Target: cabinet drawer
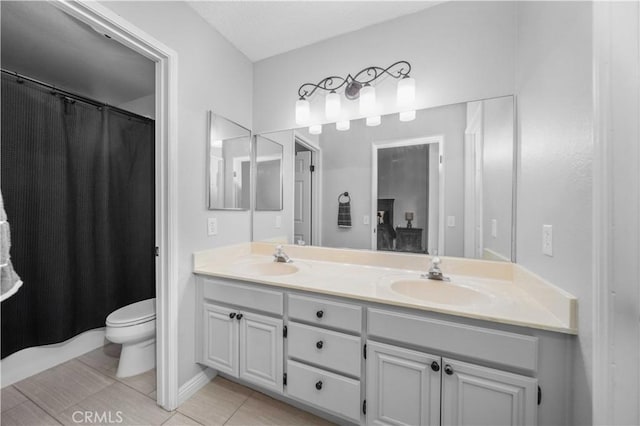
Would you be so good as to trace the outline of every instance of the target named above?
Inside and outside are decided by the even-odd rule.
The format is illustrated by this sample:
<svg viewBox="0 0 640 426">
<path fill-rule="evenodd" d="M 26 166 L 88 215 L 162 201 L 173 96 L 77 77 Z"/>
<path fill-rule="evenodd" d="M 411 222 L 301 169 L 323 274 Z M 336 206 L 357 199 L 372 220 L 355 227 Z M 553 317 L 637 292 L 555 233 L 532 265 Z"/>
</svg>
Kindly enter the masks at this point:
<svg viewBox="0 0 640 426">
<path fill-rule="evenodd" d="M 288 359 L 287 364 L 288 369 L 287 376 L 287 391 L 288 395 L 309 403 L 319 408 L 327 410 L 343 416 L 355 422 L 360 423 L 360 382 L 346 377 L 302 364 Z"/>
<path fill-rule="evenodd" d="M 368 337 L 377 337 L 419 346 L 429 349 L 436 349 L 440 353 L 444 352 L 454 354 L 458 354 L 510 367 L 526 370 L 532 373 L 536 372 L 538 368 L 538 338 L 529 336 L 488 329 L 400 313 L 387 311 L 373 308 L 368 309 Z"/>
<path fill-rule="evenodd" d="M 283 293 L 278 291 L 264 289 L 257 286 L 251 286 L 200 277 L 202 281 L 203 293 L 204 298 L 220 302 L 239 306 L 245 308 L 283 316 Z"/>
<path fill-rule="evenodd" d="M 326 330 L 316 327 L 290 322 L 288 328 L 288 356 L 356 377 L 360 377 L 362 355 L 360 338 L 342 333 Z"/>
<path fill-rule="evenodd" d="M 362 307 L 320 298 L 302 296 L 288 294 L 288 309 L 290 318 L 322 326 L 330 327 L 360 334 L 362 325 Z"/>
</svg>

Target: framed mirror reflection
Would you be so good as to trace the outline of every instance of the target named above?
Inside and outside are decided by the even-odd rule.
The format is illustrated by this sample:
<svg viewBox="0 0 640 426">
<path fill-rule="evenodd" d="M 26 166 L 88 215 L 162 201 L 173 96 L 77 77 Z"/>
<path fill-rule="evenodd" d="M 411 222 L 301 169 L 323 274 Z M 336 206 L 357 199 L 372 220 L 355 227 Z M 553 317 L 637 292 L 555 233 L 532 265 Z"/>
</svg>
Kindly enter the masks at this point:
<svg viewBox="0 0 640 426">
<path fill-rule="evenodd" d="M 283 145 L 259 134 L 256 138 L 256 198 L 255 211 L 279 211 L 283 209 L 282 196 L 283 198 Z"/>
<path fill-rule="evenodd" d="M 514 261 L 514 193 L 515 189 L 514 100 L 513 95 L 419 110 L 412 121 L 400 121 L 397 113 L 383 116 L 378 126 L 367 126 L 366 119 L 352 120 L 349 130 L 339 131 L 334 124 L 323 125 L 321 134 L 311 135 L 306 127 L 260 136 L 267 138 L 277 135 L 292 158 L 284 161 L 284 205 L 281 228 L 276 228 L 277 221 L 254 221 L 254 240 L 317 245 L 329 247 L 380 250 L 402 253 L 423 253 L 507 261 Z"/>
<path fill-rule="evenodd" d="M 207 206 L 209 210 L 250 210 L 251 164 L 251 131 L 244 127 L 209 110 L 208 112 L 207 163 Z"/>
</svg>

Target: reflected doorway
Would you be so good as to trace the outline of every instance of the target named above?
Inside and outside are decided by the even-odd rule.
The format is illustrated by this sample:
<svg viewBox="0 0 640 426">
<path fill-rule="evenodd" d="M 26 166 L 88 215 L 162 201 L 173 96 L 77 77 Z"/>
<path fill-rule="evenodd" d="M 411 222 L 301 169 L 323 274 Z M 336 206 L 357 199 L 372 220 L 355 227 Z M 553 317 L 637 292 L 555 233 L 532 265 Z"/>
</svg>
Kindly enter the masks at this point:
<svg viewBox="0 0 640 426">
<path fill-rule="evenodd" d="M 314 186 L 314 175 L 316 172 L 316 163 L 317 152 L 314 146 L 306 142 L 297 136 L 295 140 L 294 177 L 294 244 L 305 245 L 320 244 L 315 240 L 314 229 L 314 210 L 316 207 L 314 204 L 314 193 L 317 189 Z"/>
</svg>

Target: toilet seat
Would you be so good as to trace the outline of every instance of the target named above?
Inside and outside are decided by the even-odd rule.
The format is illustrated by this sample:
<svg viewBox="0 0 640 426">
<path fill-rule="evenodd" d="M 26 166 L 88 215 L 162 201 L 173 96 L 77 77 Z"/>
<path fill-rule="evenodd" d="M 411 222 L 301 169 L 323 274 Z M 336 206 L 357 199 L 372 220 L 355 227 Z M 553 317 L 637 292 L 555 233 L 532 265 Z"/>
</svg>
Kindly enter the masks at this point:
<svg viewBox="0 0 640 426">
<path fill-rule="evenodd" d="M 155 320 L 156 316 L 155 307 L 155 298 L 153 298 L 131 304 L 123 307 L 111 313 L 106 320 L 106 325 L 109 327 L 128 327 L 144 323 Z"/>
</svg>

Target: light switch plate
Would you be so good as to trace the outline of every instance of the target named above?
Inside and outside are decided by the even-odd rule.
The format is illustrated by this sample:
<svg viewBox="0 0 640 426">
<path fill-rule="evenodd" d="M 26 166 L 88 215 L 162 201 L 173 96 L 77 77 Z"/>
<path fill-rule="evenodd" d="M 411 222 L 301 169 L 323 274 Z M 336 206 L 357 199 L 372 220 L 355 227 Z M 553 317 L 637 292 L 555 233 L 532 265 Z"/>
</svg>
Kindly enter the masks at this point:
<svg viewBox="0 0 640 426">
<path fill-rule="evenodd" d="M 275 228 L 280 229 L 282 225 L 282 216 L 280 215 L 276 215 L 275 218 Z"/>
<path fill-rule="evenodd" d="M 549 256 L 553 256 L 553 244 L 552 225 L 543 225 L 542 244 L 542 250 L 543 254 Z"/>
<path fill-rule="evenodd" d="M 497 221 L 496 219 L 492 219 L 491 222 L 491 235 L 493 238 L 497 238 Z"/>
<path fill-rule="evenodd" d="M 363 224 L 365 225 L 369 225 L 370 221 L 370 217 L 368 215 L 364 215 L 366 216 L 363 216 Z"/>
<path fill-rule="evenodd" d="M 450 227 L 455 227 L 455 216 L 447 216 L 447 226 Z"/>
<path fill-rule="evenodd" d="M 208 232 L 207 232 L 209 236 L 213 236 L 218 234 L 217 219 L 218 218 L 212 217 L 211 217 L 207 219 L 207 228 Z"/>
</svg>

